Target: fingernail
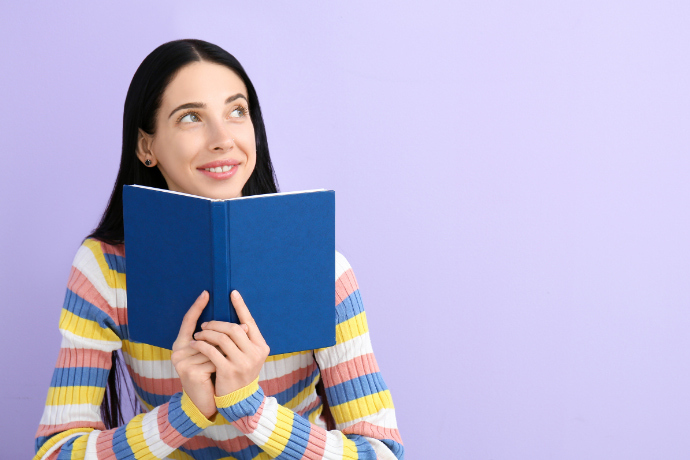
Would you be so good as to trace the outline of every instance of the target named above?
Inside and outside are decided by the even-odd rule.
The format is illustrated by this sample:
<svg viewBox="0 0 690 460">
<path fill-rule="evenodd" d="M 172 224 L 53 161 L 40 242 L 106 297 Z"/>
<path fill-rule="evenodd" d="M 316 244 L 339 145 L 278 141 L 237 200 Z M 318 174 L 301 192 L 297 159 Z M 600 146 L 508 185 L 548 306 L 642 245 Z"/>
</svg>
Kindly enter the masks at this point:
<svg viewBox="0 0 690 460">
<path fill-rule="evenodd" d="M 208 323 L 206 322 L 202 323 L 201 326 L 202 328 L 206 327 Z"/>
<path fill-rule="evenodd" d="M 234 290 L 231 294 L 233 298 L 237 299 L 238 297 L 239 299 L 239 295 L 238 291 Z"/>
<path fill-rule="evenodd" d="M 193 336 L 195 337 L 193 338 L 197 338 L 197 337 L 199 333 L 195 333 Z"/>
</svg>

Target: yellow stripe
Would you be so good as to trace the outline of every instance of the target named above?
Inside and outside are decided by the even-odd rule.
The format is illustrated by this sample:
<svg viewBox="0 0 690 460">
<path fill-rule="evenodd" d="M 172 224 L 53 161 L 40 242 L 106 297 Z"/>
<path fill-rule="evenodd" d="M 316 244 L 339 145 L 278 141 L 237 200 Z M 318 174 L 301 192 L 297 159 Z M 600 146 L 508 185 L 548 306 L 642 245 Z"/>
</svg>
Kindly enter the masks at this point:
<svg viewBox="0 0 690 460">
<path fill-rule="evenodd" d="M 106 281 L 111 288 L 126 288 L 126 275 L 110 269 L 101 248 L 101 244 L 98 240 L 88 239 L 82 244 L 86 247 L 91 250 L 103 274 Z"/>
<path fill-rule="evenodd" d="M 181 408 L 190 419 L 194 423 L 200 428 L 204 429 L 213 424 L 215 422 L 212 420 L 208 420 L 194 404 L 187 394 L 183 391 L 183 395 L 181 399 Z"/>
<path fill-rule="evenodd" d="M 311 394 L 315 393 L 315 388 L 316 382 L 312 382 L 312 384 L 308 386 L 301 391 L 290 400 L 282 405 L 288 408 L 292 409 L 296 407 L 306 399 Z"/>
<path fill-rule="evenodd" d="M 227 408 L 247 398 L 257 391 L 259 387 L 258 382 L 260 377 L 256 376 L 258 377 L 252 382 L 244 387 L 241 388 L 223 396 L 219 397 L 214 396 L 216 407 L 221 408 Z"/>
<path fill-rule="evenodd" d="M 336 325 L 336 343 L 343 343 L 356 337 L 368 332 L 368 327 L 366 319 L 366 312 L 363 312 L 347 320 Z"/>
<path fill-rule="evenodd" d="M 357 448 L 355 442 L 350 439 L 346 437 L 346 435 L 341 432 L 343 443 L 343 458 L 358 458 L 357 452 Z"/>
<path fill-rule="evenodd" d="M 269 362 L 278 361 L 302 354 L 312 354 L 311 350 L 306 351 L 281 354 L 273 355 L 269 355 L 265 361 L 265 362 Z"/>
<path fill-rule="evenodd" d="M 71 459 L 75 460 L 84 459 L 85 457 L 86 449 L 88 441 L 88 436 L 81 436 L 74 441 L 71 454 Z"/>
<path fill-rule="evenodd" d="M 64 439 L 76 433 L 83 433 L 86 435 L 95 430 L 91 428 L 77 428 L 64 431 L 52 437 L 44 443 L 33 458 L 33 460 L 39 460 L 55 445 Z"/>
<path fill-rule="evenodd" d="M 92 404 L 99 405 L 102 400 L 105 391 L 104 387 L 81 386 L 67 386 L 65 387 L 50 387 L 47 395 L 46 405 L 63 405 Z"/>
<path fill-rule="evenodd" d="M 271 455 L 271 457 L 275 457 L 281 454 L 287 445 L 292 429 L 293 424 L 294 412 L 281 406 L 278 406 L 277 417 L 275 425 L 275 428 L 269 437 L 266 443 L 259 447 Z"/>
<path fill-rule="evenodd" d="M 335 419 L 339 423 L 345 423 L 365 416 L 372 415 L 384 408 L 394 408 L 389 389 L 378 393 L 366 396 L 335 406 L 331 406 L 330 409 Z"/>
<path fill-rule="evenodd" d="M 114 331 L 108 328 L 101 327 L 97 322 L 80 317 L 65 309 L 62 309 L 59 327 L 73 333 L 78 336 L 86 338 L 111 342 L 119 342 L 120 339 Z"/>
<path fill-rule="evenodd" d="M 141 361 L 170 361 L 172 353 L 172 350 L 165 349 L 142 343 L 132 342 L 128 340 L 123 340 L 123 351 L 127 353 L 130 356 Z"/>
<path fill-rule="evenodd" d="M 267 453 L 262 451 L 257 456 L 253 457 L 253 459 L 251 460 L 270 460 L 274 458 L 275 457 L 272 457 L 268 454 Z M 232 459 L 234 460 L 234 457 L 227 457 L 228 459 Z"/>
<path fill-rule="evenodd" d="M 170 454 L 168 454 L 166 458 L 168 458 L 176 460 L 196 460 L 191 456 L 179 450 L 176 450 Z"/>
<path fill-rule="evenodd" d="M 308 419 L 310 423 L 315 423 L 316 419 L 321 415 L 323 410 L 323 406 L 321 406 L 315 410 L 309 415 Z"/>
<path fill-rule="evenodd" d="M 149 448 L 144 436 L 143 427 L 143 415 L 140 415 L 130 420 L 126 427 L 126 436 L 130 447 L 135 456 L 135 458 L 139 460 L 144 459 L 153 459 L 155 458 Z"/>
</svg>

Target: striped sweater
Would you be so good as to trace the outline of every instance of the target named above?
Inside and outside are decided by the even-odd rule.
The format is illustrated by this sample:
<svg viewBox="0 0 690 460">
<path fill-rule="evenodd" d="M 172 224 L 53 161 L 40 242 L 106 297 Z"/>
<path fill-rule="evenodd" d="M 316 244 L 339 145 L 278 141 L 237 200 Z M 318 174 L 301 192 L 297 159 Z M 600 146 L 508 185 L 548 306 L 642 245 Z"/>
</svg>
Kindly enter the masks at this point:
<svg viewBox="0 0 690 460">
<path fill-rule="evenodd" d="M 282 459 L 403 458 L 404 451 L 398 430 L 391 396 L 381 376 L 371 347 L 366 318 L 355 277 L 346 259 L 336 253 L 336 345 L 319 350 L 268 356 L 256 382 L 216 400 L 219 413 L 207 420 L 182 390 L 179 378 L 170 360 L 171 350 L 128 341 L 124 247 L 108 245 L 88 238 L 79 249 L 73 263 L 59 325 L 62 336 L 62 343 L 36 438 L 36 459 L 214 459 L 218 458 L 257 459 L 278 458 Z M 99 413 L 111 364 L 111 352 L 121 348 L 136 394 L 146 411 L 116 429 L 106 430 Z M 327 431 L 321 416 L 323 405 L 314 388 L 321 378 L 336 423 L 336 430 Z"/>
</svg>

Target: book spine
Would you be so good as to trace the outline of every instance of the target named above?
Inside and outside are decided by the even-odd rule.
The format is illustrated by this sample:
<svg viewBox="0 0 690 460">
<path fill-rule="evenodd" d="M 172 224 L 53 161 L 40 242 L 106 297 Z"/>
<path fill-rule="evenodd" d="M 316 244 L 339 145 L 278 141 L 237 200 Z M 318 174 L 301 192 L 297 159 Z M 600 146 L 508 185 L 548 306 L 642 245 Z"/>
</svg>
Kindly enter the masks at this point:
<svg viewBox="0 0 690 460">
<path fill-rule="evenodd" d="M 230 322 L 236 315 L 230 304 L 229 293 L 230 293 L 229 254 L 229 246 L 228 241 L 229 229 L 229 225 L 226 207 L 223 202 L 211 202 L 212 236 L 212 255 L 213 291 L 211 294 L 211 300 L 213 311 L 213 320 Z"/>
</svg>

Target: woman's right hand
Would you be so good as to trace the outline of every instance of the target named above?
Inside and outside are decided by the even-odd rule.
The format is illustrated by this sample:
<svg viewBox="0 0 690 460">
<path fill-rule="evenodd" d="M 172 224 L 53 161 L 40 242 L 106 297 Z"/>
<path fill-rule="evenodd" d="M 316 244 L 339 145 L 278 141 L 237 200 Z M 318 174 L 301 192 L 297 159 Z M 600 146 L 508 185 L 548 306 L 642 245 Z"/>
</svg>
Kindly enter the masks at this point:
<svg viewBox="0 0 690 460">
<path fill-rule="evenodd" d="M 190 347 L 190 342 L 194 341 L 193 335 L 198 320 L 209 299 L 209 293 L 205 290 L 197 299 L 185 315 L 182 322 L 178 336 L 173 345 L 173 351 L 171 359 L 176 371 L 180 378 L 183 389 L 195 405 L 207 419 L 211 417 L 216 413 L 216 406 L 214 398 L 214 386 L 211 375 L 216 371 L 215 366 L 208 357 Z"/>
</svg>

